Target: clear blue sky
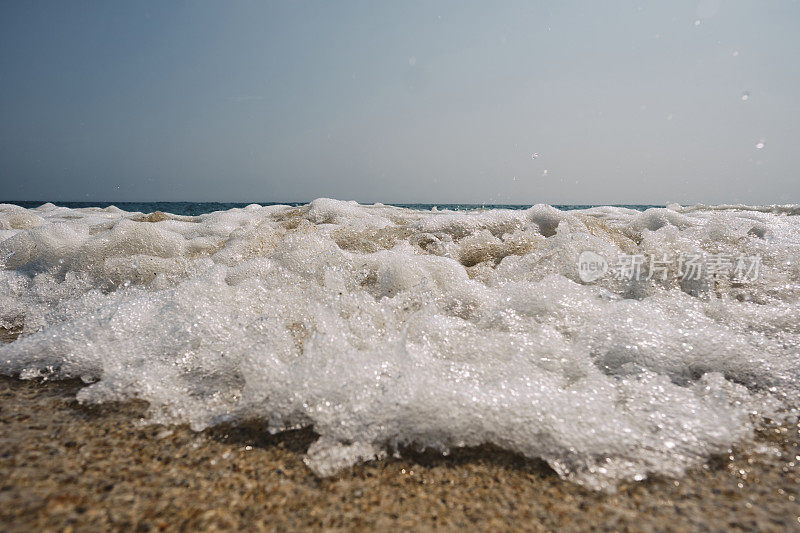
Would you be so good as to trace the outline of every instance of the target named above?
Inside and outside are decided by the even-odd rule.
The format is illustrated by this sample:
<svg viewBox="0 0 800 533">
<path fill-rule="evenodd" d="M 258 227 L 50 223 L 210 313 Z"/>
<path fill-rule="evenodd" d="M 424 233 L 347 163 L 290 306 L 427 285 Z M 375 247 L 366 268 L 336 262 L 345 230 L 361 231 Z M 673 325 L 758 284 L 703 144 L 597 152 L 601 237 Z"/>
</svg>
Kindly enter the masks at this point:
<svg viewBox="0 0 800 533">
<path fill-rule="evenodd" d="M 0 200 L 142 200 L 303 201 L 322 196 L 371 202 L 604 203 L 724 202 L 800 203 L 800 5 L 797 1 L 587 2 L 144 2 L 4 1 L 0 7 Z"/>
</svg>

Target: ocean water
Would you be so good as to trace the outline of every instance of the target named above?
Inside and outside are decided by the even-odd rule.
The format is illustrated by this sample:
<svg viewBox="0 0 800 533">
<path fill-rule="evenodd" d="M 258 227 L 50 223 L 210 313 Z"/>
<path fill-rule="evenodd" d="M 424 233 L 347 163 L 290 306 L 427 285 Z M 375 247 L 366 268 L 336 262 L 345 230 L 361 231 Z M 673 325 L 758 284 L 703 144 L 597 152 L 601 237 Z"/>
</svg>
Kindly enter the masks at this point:
<svg viewBox="0 0 800 533">
<path fill-rule="evenodd" d="M 59 202 L 57 205 L 73 209 L 97 207 L 104 208 L 113 206 L 126 211 L 149 213 L 159 211 L 172 214 L 196 216 L 213 212 L 246 207 L 253 204 L 230 202 L 225 203 L 215 202 Z M 386 204 L 393 206 L 417 210 L 431 210 L 435 208 L 441 210 L 465 211 L 483 209 L 505 209 L 520 210 L 529 209 L 533 205 L 513 204 L 435 204 L 415 203 L 413 204 Z M 598 207 L 598 205 L 553 205 L 559 210 L 577 210 Z M 29 209 L 41 206 L 44 202 L 26 201 L 15 201 L 10 203 Z M 257 204 L 262 206 L 287 205 L 294 207 L 305 205 L 300 202 L 281 203 L 275 202 Z M 639 210 L 664 206 L 648 205 L 618 205 L 622 207 Z"/>
<path fill-rule="evenodd" d="M 24 378 L 82 378 L 86 384 L 77 399 L 90 404 L 138 398 L 149 402 L 152 422 L 188 423 L 198 430 L 218 423 L 257 419 L 271 432 L 311 425 L 320 437 L 308 450 L 306 464 L 321 476 L 410 446 L 441 451 L 488 443 L 546 461 L 563 477 L 596 489 L 612 489 L 621 480 L 641 480 L 653 474 L 676 476 L 752 436 L 754 429 L 768 421 L 796 423 L 800 392 L 800 206 L 483 206 L 365 205 L 320 198 L 306 205 L 206 204 L 0 205 L 0 327 L 22 330 L 16 342 L 0 346 L 0 372 Z"/>
</svg>

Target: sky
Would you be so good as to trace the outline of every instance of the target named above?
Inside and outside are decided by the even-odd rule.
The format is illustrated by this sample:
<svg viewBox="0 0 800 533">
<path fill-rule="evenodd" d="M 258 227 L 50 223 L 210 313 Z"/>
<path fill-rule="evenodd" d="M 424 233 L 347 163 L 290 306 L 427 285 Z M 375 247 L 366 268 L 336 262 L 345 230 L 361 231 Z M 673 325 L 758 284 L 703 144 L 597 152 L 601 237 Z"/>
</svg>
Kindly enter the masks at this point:
<svg viewBox="0 0 800 533">
<path fill-rule="evenodd" d="M 307 201 L 319 197 L 386 203 L 636 204 L 697 203 L 800 204 L 800 1 L 555 2 L 383 1 L 213 2 L 7 1 L 0 4 L 0 200 L 85 201 Z"/>
</svg>

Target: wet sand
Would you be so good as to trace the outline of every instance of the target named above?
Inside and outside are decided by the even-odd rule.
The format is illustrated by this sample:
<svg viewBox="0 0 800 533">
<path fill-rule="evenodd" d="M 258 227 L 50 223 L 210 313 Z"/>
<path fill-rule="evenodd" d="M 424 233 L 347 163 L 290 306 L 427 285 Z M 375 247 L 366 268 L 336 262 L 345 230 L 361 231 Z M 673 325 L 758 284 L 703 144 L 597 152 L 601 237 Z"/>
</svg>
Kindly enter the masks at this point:
<svg viewBox="0 0 800 533">
<path fill-rule="evenodd" d="M 141 401 L 95 407 L 80 406 L 74 399 L 81 382 L 27 382 L 2 376 L 0 386 L 0 522 L 5 530 L 158 530 L 354 528 L 583 530 L 591 528 L 613 530 L 757 529 L 779 531 L 800 528 L 800 477 L 795 456 L 799 455 L 797 428 L 775 428 L 759 433 L 757 445 L 774 450 L 770 454 L 734 451 L 734 458 L 719 457 L 679 480 L 657 479 L 622 486 L 616 494 L 595 493 L 562 480 L 544 464 L 490 447 L 454 451 L 450 456 L 405 452 L 400 460 L 393 458 L 356 467 L 330 479 L 317 479 L 302 463 L 303 454 L 316 435 L 308 429 L 270 436 L 258 422 L 197 433 L 185 427 L 166 427 L 142 423 L 146 407 Z"/>
</svg>

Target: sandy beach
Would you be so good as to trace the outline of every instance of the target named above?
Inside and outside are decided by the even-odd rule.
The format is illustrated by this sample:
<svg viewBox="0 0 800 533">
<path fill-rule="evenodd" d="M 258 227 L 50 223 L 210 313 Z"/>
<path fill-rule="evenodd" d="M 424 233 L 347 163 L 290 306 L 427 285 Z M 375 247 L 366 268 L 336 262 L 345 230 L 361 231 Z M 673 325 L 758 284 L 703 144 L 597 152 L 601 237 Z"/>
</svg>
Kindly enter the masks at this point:
<svg viewBox="0 0 800 533">
<path fill-rule="evenodd" d="M 303 454 L 315 437 L 311 429 L 271 435 L 257 422 L 236 427 L 218 427 L 198 434 L 188 428 L 144 424 L 145 404 L 135 402 L 97 407 L 82 406 L 73 399 L 81 382 L 32 382 L 3 377 L 0 381 L 0 518 L 6 531 L 49 530 L 89 530 L 340 529 L 410 529 L 641 530 L 676 531 L 690 528 L 782 531 L 800 528 L 800 479 L 795 456 L 799 454 L 797 428 L 775 428 L 759 433 L 756 445 L 769 453 L 733 451 L 733 458 L 718 457 L 679 480 L 655 479 L 620 487 L 616 494 L 595 493 L 559 479 L 545 464 L 489 447 L 457 450 L 448 456 L 404 452 L 404 456 L 358 466 L 330 479 L 318 479 L 303 464 Z"/>
<path fill-rule="evenodd" d="M 800 2 L 362 2 L 72 2 L 42 0 L 0 3 L 0 508 L 0 533 L 142 531 L 735 531 L 800 532 L 800 154 Z"/>
</svg>

